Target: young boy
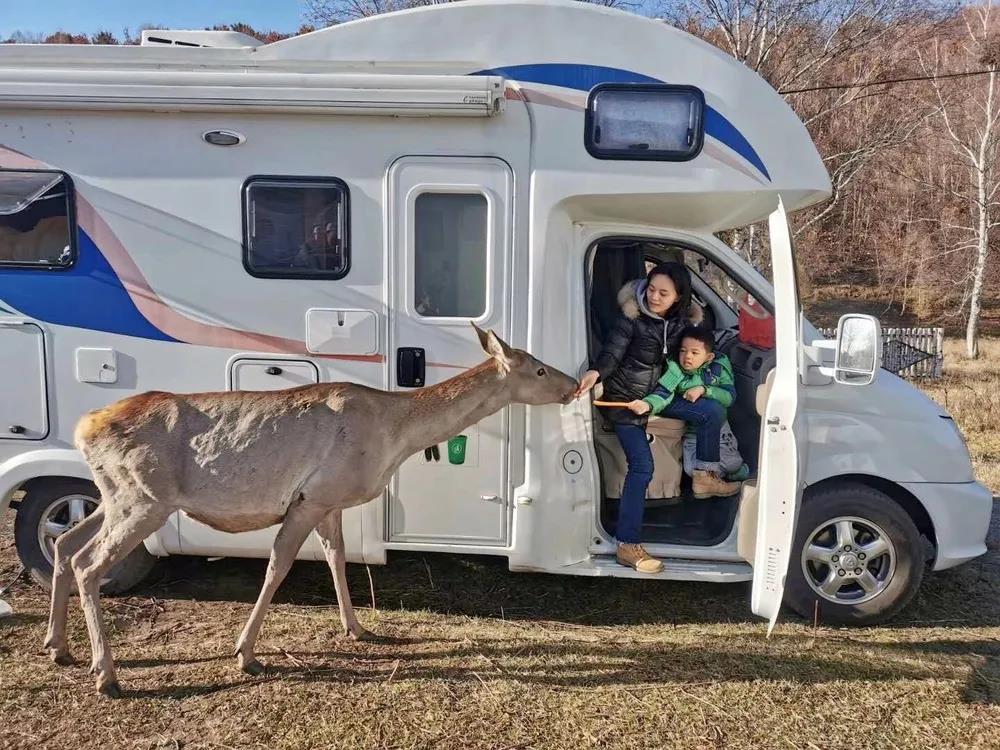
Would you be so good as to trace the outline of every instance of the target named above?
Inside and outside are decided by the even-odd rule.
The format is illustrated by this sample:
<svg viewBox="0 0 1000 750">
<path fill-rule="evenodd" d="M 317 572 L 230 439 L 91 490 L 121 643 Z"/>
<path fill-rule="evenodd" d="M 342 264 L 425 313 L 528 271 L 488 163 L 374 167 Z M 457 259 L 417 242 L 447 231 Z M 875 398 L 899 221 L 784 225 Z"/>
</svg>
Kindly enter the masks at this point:
<svg viewBox="0 0 1000 750">
<path fill-rule="evenodd" d="M 668 360 L 667 368 L 654 391 L 643 399 L 631 402 L 628 409 L 638 414 L 650 413 L 681 419 L 688 424 L 683 444 L 684 470 L 693 479 L 693 491 L 696 498 L 733 495 L 740 489 L 739 481 L 747 478 L 749 471 L 739 452 L 737 442 L 726 418 L 726 410 L 735 400 L 735 389 L 732 368 L 727 356 L 714 354 L 714 337 L 711 330 L 692 325 L 682 332 L 677 360 Z"/>
</svg>

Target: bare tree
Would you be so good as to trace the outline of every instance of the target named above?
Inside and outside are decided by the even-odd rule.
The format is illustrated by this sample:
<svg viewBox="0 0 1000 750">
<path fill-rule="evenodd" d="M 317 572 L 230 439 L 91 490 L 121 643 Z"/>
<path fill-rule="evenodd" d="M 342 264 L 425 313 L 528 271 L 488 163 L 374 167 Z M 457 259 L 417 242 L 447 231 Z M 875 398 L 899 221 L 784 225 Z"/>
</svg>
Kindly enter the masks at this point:
<svg viewBox="0 0 1000 750">
<path fill-rule="evenodd" d="M 966 353 L 969 358 L 978 358 L 980 318 L 992 233 L 1000 224 L 1000 95 L 997 79 L 1000 68 L 1000 30 L 993 14 L 993 0 L 987 0 L 983 4 L 966 9 L 962 14 L 961 37 L 950 44 L 945 40 L 934 45 L 933 59 L 918 55 L 924 70 L 933 77 L 931 87 L 939 107 L 941 127 L 937 132 L 967 179 L 958 184 L 940 183 L 935 187 L 951 192 L 967 206 L 967 221 L 944 219 L 936 220 L 957 235 L 957 241 L 950 250 L 970 258 L 965 275 L 957 280 L 964 286 L 963 307 L 967 304 Z M 963 69 L 967 71 L 986 70 L 985 74 L 961 79 L 941 80 L 936 76 L 944 71 L 952 73 Z"/>
<path fill-rule="evenodd" d="M 318 26 L 326 26 L 395 11 L 424 6 L 456 2 L 461 0 L 305 0 L 305 17 Z M 633 10 L 639 7 L 641 0 L 581 0 L 579 1 L 602 6 Z"/>
<path fill-rule="evenodd" d="M 872 163 L 888 150 L 909 141 L 930 110 L 911 111 L 906 118 L 885 117 L 892 90 L 870 84 L 897 73 L 910 48 L 933 33 L 936 24 L 949 15 L 943 4 L 930 0 L 664 0 L 661 9 L 664 19 L 718 46 L 762 76 L 786 98 L 806 124 L 818 146 L 831 177 L 832 191 L 830 200 L 800 216 L 794 235 L 800 241 L 812 237 L 839 209 L 842 198 Z M 767 260 L 766 233 L 747 228 L 730 233 L 728 240 L 753 264 L 763 269 Z"/>
<path fill-rule="evenodd" d="M 40 33 L 17 30 L 16 29 L 4 43 L 22 44 L 38 44 L 42 43 L 44 39 L 44 35 Z"/>
</svg>

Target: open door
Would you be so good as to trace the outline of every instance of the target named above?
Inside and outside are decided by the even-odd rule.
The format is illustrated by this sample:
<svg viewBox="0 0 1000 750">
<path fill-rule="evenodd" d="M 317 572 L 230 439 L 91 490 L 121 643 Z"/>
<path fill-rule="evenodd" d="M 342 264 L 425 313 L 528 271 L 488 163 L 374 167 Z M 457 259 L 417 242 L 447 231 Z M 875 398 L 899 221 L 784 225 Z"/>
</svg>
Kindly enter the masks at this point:
<svg viewBox="0 0 1000 750">
<path fill-rule="evenodd" d="M 761 441 L 757 530 L 751 603 L 752 612 L 769 620 L 768 635 L 774 627 L 781 605 L 801 496 L 799 476 L 799 447 L 796 433 L 800 383 L 798 368 L 801 330 L 796 279 L 791 238 L 785 209 L 779 197 L 778 207 L 769 217 L 775 305 L 776 359 L 772 385 L 766 406 Z"/>
</svg>

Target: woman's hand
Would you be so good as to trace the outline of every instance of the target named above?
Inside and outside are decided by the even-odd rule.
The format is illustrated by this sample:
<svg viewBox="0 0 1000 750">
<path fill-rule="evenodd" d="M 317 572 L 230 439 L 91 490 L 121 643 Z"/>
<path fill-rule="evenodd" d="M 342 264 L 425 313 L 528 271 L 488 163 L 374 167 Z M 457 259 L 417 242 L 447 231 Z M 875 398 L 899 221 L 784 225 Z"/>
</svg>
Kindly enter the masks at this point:
<svg viewBox="0 0 1000 750">
<path fill-rule="evenodd" d="M 591 390 L 600 378 L 599 372 L 595 370 L 587 370 L 581 378 L 573 398 L 579 398 Z"/>
<path fill-rule="evenodd" d="M 691 388 L 684 392 L 683 397 L 690 402 L 695 402 L 706 393 L 706 388 L 702 386 L 697 386 L 692 388 Z"/>
<path fill-rule="evenodd" d="M 634 413 L 638 415 L 643 415 L 647 413 L 651 410 L 651 405 L 643 400 L 634 400 L 628 403 L 627 408 Z"/>
</svg>

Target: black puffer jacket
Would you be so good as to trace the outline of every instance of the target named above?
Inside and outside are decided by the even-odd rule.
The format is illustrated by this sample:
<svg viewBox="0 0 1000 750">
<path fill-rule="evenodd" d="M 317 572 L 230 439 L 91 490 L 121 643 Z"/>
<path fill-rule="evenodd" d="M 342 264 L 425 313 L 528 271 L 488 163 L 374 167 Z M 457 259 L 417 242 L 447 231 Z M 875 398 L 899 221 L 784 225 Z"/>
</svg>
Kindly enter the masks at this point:
<svg viewBox="0 0 1000 750">
<path fill-rule="evenodd" d="M 645 302 L 646 280 L 629 281 L 619 292 L 618 299 L 622 314 L 607 337 L 593 369 L 599 372 L 603 389 L 602 400 L 615 401 L 630 401 L 642 398 L 652 392 L 663 372 L 666 358 L 677 346 L 681 331 L 690 324 L 701 319 L 700 310 L 693 304 L 688 316 L 663 318 L 649 311 Z M 614 422 L 644 425 L 648 417 L 637 415 L 624 408 L 602 410 Z"/>
</svg>

